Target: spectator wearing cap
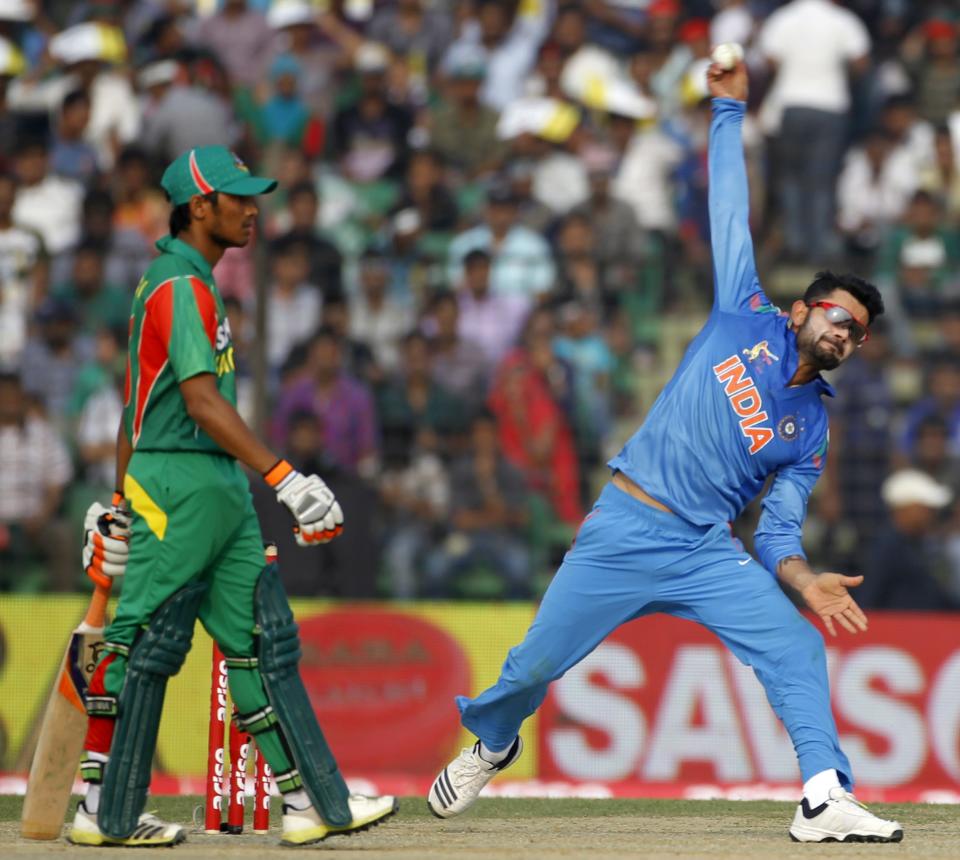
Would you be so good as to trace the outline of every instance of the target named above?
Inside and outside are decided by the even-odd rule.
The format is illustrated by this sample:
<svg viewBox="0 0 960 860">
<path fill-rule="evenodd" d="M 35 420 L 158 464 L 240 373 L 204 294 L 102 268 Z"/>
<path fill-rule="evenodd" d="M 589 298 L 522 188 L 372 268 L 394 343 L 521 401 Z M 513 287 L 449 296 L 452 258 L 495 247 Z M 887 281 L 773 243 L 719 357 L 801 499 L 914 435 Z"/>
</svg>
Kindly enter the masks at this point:
<svg viewBox="0 0 960 860">
<path fill-rule="evenodd" d="M 642 229 L 670 235 L 676 231 L 677 221 L 675 174 L 683 158 L 683 150 L 678 141 L 666 133 L 656 120 L 652 102 L 635 94 L 617 88 L 612 92 L 607 109 L 607 141 L 614 150 L 617 162 L 611 188 L 615 197 L 631 206 Z"/>
<path fill-rule="evenodd" d="M 0 173 L 0 371 L 18 366 L 21 354 L 26 342 L 29 322 L 35 309 L 46 295 L 49 269 L 47 256 L 43 240 L 37 231 L 20 225 L 14 221 L 13 212 L 17 189 L 17 177 L 10 173 Z"/>
<path fill-rule="evenodd" d="M 468 252 L 481 249 L 488 254 L 492 262 L 490 285 L 493 293 L 515 295 L 531 302 L 554 287 L 556 271 L 550 248 L 543 237 L 518 223 L 517 200 L 511 187 L 499 179 L 488 191 L 483 223 L 458 235 L 450 245 L 448 257 L 448 276 L 450 284 L 459 284 L 463 276 L 463 264 Z"/>
<path fill-rule="evenodd" d="M 74 90 L 66 95 L 61 105 L 53 137 L 50 154 L 50 165 L 52 173 L 86 184 L 94 177 L 98 169 L 96 149 L 83 137 L 90 120 L 90 98 L 84 90 Z"/>
<path fill-rule="evenodd" d="M 518 10 L 506 0 L 482 0 L 476 7 L 476 16 L 465 21 L 459 37 L 448 50 L 451 55 L 465 45 L 480 47 L 486 59 L 486 74 L 480 93 L 480 101 L 497 112 L 521 95 L 524 80 L 536 61 L 537 53 L 549 29 L 554 4 L 549 1 L 521 4 Z"/>
<path fill-rule="evenodd" d="M 18 145 L 15 161 L 15 168 L 18 180 L 17 192 L 12 215 L 17 224 L 36 230 L 42 238 L 47 252 L 54 256 L 72 246 L 79 237 L 80 214 L 84 187 L 75 181 L 55 175 L 50 172 L 48 143 L 42 138 L 26 138 Z"/>
<path fill-rule="evenodd" d="M 922 50 L 918 56 L 907 64 L 911 74 L 914 96 L 919 114 L 922 118 L 935 125 L 944 124 L 960 99 L 960 64 L 957 57 L 958 41 L 956 23 L 942 18 L 934 18 L 923 23 L 920 29 L 922 36 Z"/>
<path fill-rule="evenodd" d="M 864 570 L 864 580 L 857 590 L 857 602 L 865 609 L 884 609 L 930 611 L 957 610 L 960 606 L 950 595 L 945 585 L 949 575 L 944 544 L 938 526 L 939 515 L 953 500 L 953 492 L 922 471 L 914 469 L 902 469 L 889 476 L 882 485 L 881 496 L 888 510 L 889 524 L 876 538 Z"/>
<path fill-rule="evenodd" d="M 184 152 L 201 146 L 222 145 L 233 146 L 241 135 L 232 110 L 221 98 L 200 83 L 196 75 L 172 60 L 162 60 L 143 69 L 138 78 L 138 85 L 146 95 L 142 143 L 149 153 L 168 163 Z"/>
<path fill-rule="evenodd" d="M 306 105 L 320 117 L 326 120 L 331 115 L 336 92 L 335 81 L 335 71 L 345 62 L 345 52 L 336 42 L 322 38 L 316 23 L 317 11 L 315 5 L 308 0 L 287 0 L 271 4 L 266 14 L 266 20 L 273 33 L 271 45 L 271 57 L 290 55 L 296 59 L 300 68 L 298 79 L 299 93 Z"/>
<path fill-rule="evenodd" d="M 426 127 L 429 133 L 430 145 L 443 155 L 447 162 L 467 179 L 471 180 L 500 167 L 507 149 L 496 133 L 498 113 L 480 101 L 479 95 L 486 72 L 486 58 L 482 49 L 475 45 L 464 44 L 449 50 L 443 65 L 444 75 L 441 87 L 442 99 L 437 105 L 426 108 Z"/>
<path fill-rule="evenodd" d="M 359 95 L 356 103 L 342 108 L 335 114 L 330 131 L 330 152 L 337 160 L 345 177 L 359 183 L 367 183 L 386 178 L 394 179 L 402 176 L 405 169 L 409 150 L 408 137 L 412 124 L 412 116 L 407 109 L 389 101 L 386 74 L 390 59 L 387 49 L 376 42 L 365 42 L 357 50 L 354 57 L 355 69 L 359 78 Z"/>
<path fill-rule="evenodd" d="M 231 80 L 237 86 L 254 87 L 262 78 L 269 55 L 272 33 L 263 14 L 251 8 L 246 0 L 224 0 L 222 9 L 202 21 L 197 33 L 198 42 L 212 50 L 228 73 Z"/>
<path fill-rule="evenodd" d="M 303 150 L 308 157 L 317 158 L 323 147 L 325 130 L 322 122 L 312 115 L 300 86 L 302 67 L 299 59 L 291 54 L 279 54 L 272 60 L 269 69 L 269 91 L 265 99 L 258 103 L 255 98 L 241 98 L 245 106 L 237 111 L 250 123 L 259 144 L 268 147 L 274 144 L 280 144 Z"/>
<path fill-rule="evenodd" d="M 77 314 L 73 306 L 51 296 L 43 302 L 36 313 L 37 331 L 29 338 L 22 355 L 21 380 L 24 390 L 42 404 L 49 418 L 57 423 L 65 422 L 79 369 L 94 356 L 93 339 L 78 335 Z"/>
<path fill-rule="evenodd" d="M 855 14 L 830 0 L 793 0 L 770 15 L 758 36 L 759 48 L 775 72 L 774 83 L 766 97 L 761 115 L 766 133 L 777 136 L 780 173 L 779 193 L 783 209 L 785 246 L 788 253 L 800 259 L 819 260 L 835 251 L 833 236 L 835 213 L 835 186 L 847 135 L 847 115 L 851 105 L 847 74 L 864 72 L 869 62 L 870 38 L 865 26 Z"/>
<path fill-rule="evenodd" d="M 0 590 L 7 591 L 23 584 L 23 564 L 38 560 L 48 561 L 58 546 L 69 545 L 70 541 L 54 523 L 73 471 L 68 451 L 51 423 L 29 405 L 27 394 L 18 375 L 0 372 L 0 573 Z M 41 585 L 60 591 L 73 589 L 75 576 L 61 564 L 46 564 L 47 578 Z"/>
<path fill-rule="evenodd" d="M 85 138 L 97 151 L 99 169 L 110 170 L 121 147 L 137 138 L 141 129 L 141 115 L 139 103 L 127 77 L 119 68 L 128 58 L 122 30 L 104 23 L 89 21 L 68 28 L 55 35 L 50 41 L 48 48 L 51 57 L 60 67 L 60 74 L 40 80 L 24 76 L 14 82 L 9 89 L 10 105 L 17 109 L 30 110 L 45 109 L 53 114 L 58 111 L 66 95 L 75 90 L 83 90 L 90 99 L 90 118 L 85 130 Z"/>
</svg>

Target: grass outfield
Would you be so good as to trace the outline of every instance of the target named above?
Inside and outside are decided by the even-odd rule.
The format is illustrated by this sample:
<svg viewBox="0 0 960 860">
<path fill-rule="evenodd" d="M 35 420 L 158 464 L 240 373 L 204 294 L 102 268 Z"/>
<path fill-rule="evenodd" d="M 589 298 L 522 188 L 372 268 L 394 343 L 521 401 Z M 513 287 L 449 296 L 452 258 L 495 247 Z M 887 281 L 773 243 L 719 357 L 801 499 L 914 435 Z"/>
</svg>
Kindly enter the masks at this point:
<svg viewBox="0 0 960 860">
<path fill-rule="evenodd" d="M 614 860 L 625 858 L 751 858 L 868 857 L 960 858 L 960 807 L 941 805 L 878 805 L 872 808 L 883 816 L 896 818 L 905 826 L 905 840 L 898 845 L 798 845 L 788 840 L 787 831 L 795 806 L 787 803 L 726 801 L 538 799 L 483 798 L 472 811 L 457 819 L 441 821 L 430 815 L 422 798 L 402 798 L 399 816 L 370 831 L 353 837 L 333 837 L 313 848 L 328 857 L 411 859 L 420 858 L 468 858 L 472 860 L 498 860 L 502 858 L 596 858 Z M 289 857 L 289 850 L 277 848 L 279 818 L 275 814 L 270 836 L 207 836 L 191 826 L 188 841 L 176 849 L 176 858 Z M 34 843 L 18 837 L 19 797 L 0 796 L 0 857 L 45 857 L 81 851 L 64 843 Z M 147 805 L 164 818 L 188 824 L 203 801 L 198 797 L 156 797 Z M 79 855 L 84 858 L 100 856 L 108 852 L 86 848 Z"/>
</svg>

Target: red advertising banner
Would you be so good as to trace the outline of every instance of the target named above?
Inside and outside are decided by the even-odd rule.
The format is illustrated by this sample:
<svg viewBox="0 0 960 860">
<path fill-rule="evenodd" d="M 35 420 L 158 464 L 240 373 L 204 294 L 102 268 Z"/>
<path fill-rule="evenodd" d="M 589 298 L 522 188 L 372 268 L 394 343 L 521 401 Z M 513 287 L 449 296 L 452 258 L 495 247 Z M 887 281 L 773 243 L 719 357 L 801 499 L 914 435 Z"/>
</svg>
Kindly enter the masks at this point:
<svg viewBox="0 0 960 860">
<path fill-rule="evenodd" d="M 707 796 L 795 796 L 800 779 L 792 745 L 751 670 L 741 665 L 711 633 L 690 622 L 656 615 L 622 627 L 552 687 L 541 711 L 539 742 L 541 780 L 606 783 L 615 794 Z M 876 800 L 957 800 L 960 789 L 960 620 L 946 615 L 871 613 L 869 632 L 855 636 L 842 633 L 826 642 L 834 709 L 841 741 L 853 767 L 859 796 Z"/>
</svg>

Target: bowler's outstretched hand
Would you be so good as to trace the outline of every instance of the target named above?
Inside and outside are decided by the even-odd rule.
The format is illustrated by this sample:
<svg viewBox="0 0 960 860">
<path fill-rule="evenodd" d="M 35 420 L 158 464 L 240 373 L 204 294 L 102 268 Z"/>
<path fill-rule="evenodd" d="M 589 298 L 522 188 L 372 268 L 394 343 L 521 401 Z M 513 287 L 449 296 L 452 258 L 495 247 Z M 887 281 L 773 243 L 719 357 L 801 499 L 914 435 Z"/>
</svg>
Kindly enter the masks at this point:
<svg viewBox="0 0 960 860">
<path fill-rule="evenodd" d="M 708 88 L 711 96 L 717 98 L 729 98 L 746 102 L 748 93 L 748 78 L 746 64 L 740 59 L 731 70 L 726 70 L 717 63 L 711 63 L 707 71 L 707 78 Z"/>
<path fill-rule="evenodd" d="M 814 578 L 801 592 L 802 596 L 808 607 L 820 617 L 831 636 L 836 636 L 834 620 L 850 633 L 854 634 L 867 629 L 867 617 L 850 595 L 847 588 L 859 586 L 863 581 L 863 575 L 849 576 L 836 573 L 822 573 Z"/>
</svg>

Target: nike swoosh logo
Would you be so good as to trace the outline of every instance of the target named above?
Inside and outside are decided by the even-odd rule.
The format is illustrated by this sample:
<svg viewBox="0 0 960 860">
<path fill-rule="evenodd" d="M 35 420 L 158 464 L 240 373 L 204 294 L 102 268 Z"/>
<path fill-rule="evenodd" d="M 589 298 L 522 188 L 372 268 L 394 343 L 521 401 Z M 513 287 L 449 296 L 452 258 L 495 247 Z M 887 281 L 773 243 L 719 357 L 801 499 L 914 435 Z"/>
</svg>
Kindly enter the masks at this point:
<svg viewBox="0 0 960 860">
<path fill-rule="evenodd" d="M 744 566 L 749 563 L 752 559 L 748 558 L 737 562 L 739 566 Z"/>
</svg>

